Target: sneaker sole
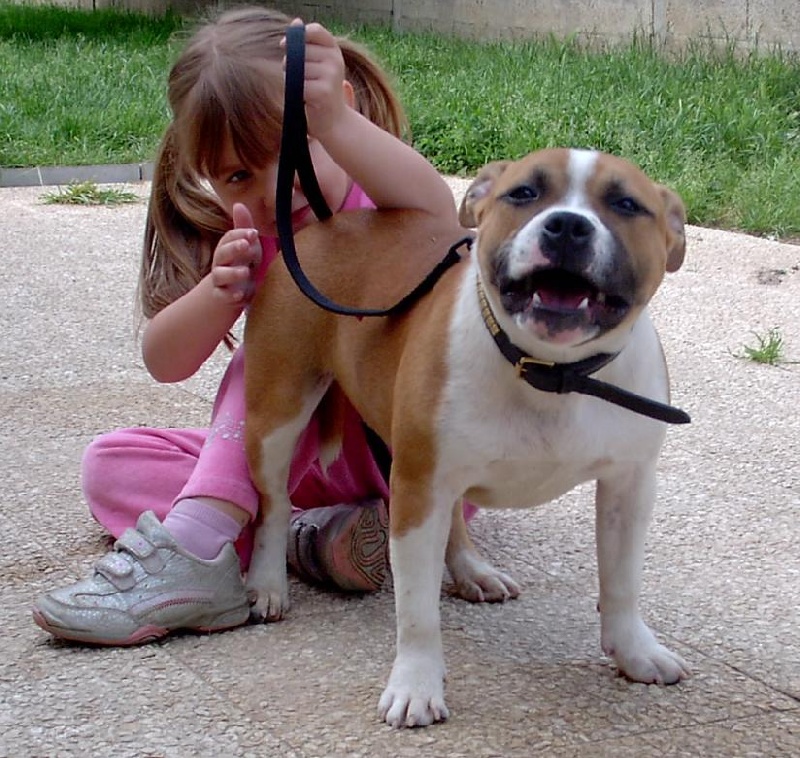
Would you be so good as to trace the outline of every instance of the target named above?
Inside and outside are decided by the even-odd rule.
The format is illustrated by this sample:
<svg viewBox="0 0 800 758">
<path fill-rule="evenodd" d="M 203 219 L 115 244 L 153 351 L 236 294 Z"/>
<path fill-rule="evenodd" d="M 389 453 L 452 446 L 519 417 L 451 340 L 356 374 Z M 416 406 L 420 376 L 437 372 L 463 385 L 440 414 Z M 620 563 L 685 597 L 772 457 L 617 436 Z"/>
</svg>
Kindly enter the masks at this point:
<svg viewBox="0 0 800 758">
<path fill-rule="evenodd" d="M 389 530 L 389 518 L 387 506 L 381 500 L 360 505 L 350 504 L 310 510 L 317 513 L 306 519 L 301 513 L 292 522 L 287 560 L 294 574 L 304 581 L 339 591 L 364 593 L 379 591 L 385 582 L 389 568 L 388 552 Z"/>
<path fill-rule="evenodd" d="M 375 592 L 381 589 L 386 579 L 388 567 L 388 547 L 389 515 L 384 504 L 374 507 L 366 506 L 359 509 L 355 523 L 348 524 L 343 533 L 332 538 L 330 542 L 321 548 L 325 555 L 324 562 L 330 579 L 338 588 L 355 592 Z"/>
<path fill-rule="evenodd" d="M 382 587 L 386 579 L 388 564 L 388 536 L 389 528 L 388 509 L 377 508 L 365 508 L 363 516 L 359 521 L 358 527 L 354 532 L 349 546 L 352 566 L 353 570 L 361 576 L 368 591 L 377 591 Z"/>
<path fill-rule="evenodd" d="M 236 628 L 245 624 L 249 618 L 249 607 L 242 620 L 240 619 L 241 613 L 240 609 L 223 614 L 212 624 L 200 626 L 173 628 L 160 627 L 156 625 L 145 625 L 127 637 L 114 639 L 104 638 L 89 634 L 83 634 L 79 631 L 60 627 L 49 623 L 42 613 L 36 607 L 32 613 L 34 622 L 42 629 L 54 637 L 65 641 L 107 647 L 120 647 L 140 645 L 156 641 L 165 637 L 174 632 L 185 631 L 200 633 L 211 633 L 224 631 Z"/>
</svg>

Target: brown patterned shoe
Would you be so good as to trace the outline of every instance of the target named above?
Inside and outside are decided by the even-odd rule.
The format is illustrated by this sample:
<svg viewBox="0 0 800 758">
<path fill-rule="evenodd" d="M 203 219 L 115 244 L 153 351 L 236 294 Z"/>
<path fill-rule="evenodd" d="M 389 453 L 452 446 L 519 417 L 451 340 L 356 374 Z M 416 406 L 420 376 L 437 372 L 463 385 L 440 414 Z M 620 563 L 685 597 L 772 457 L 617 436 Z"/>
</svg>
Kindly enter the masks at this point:
<svg viewBox="0 0 800 758">
<path fill-rule="evenodd" d="M 292 572 L 305 581 L 346 591 L 369 592 L 380 590 L 386 578 L 388 566 L 388 509 L 382 499 L 354 505 L 347 504 L 309 509 L 294 516 L 291 523 L 287 559 Z"/>
</svg>

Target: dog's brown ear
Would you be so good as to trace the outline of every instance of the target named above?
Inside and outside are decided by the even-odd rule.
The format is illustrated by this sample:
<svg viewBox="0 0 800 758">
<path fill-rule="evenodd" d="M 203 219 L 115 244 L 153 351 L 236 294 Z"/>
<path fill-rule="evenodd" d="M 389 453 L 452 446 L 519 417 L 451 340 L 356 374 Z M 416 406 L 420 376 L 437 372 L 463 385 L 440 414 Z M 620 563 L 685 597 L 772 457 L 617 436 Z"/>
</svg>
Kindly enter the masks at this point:
<svg viewBox="0 0 800 758">
<path fill-rule="evenodd" d="M 686 243 L 685 233 L 686 211 L 683 201 L 677 193 L 661 185 L 660 190 L 664 199 L 667 225 L 667 258 L 666 271 L 675 272 L 680 268 L 684 260 Z"/>
<path fill-rule="evenodd" d="M 480 211 L 478 207 L 480 201 L 488 195 L 495 181 L 509 165 L 510 161 L 497 161 L 490 163 L 483 167 L 467 190 L 461 203 L 459 211 L 459 220 L 462 226 L 470 228 L 478 225 L 480 218 Z"/>
</svg>

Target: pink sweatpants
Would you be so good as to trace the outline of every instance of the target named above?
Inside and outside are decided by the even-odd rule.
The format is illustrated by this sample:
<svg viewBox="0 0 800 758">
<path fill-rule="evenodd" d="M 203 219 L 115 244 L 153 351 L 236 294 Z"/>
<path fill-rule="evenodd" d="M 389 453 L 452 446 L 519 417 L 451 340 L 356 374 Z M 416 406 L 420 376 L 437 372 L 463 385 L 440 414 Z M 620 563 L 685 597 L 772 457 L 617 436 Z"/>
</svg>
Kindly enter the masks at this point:
<svg viewBox="0 0 800 758">
<path fill-rule="evenodd" d="M 244 423 L 243 352 L 240 347 L 234 354 L 221 384 L 214 407 L 210 429 L 191 428 L 185 429 L 125 428 L 99 436 L 86 448 L 82 463 L 82 483 L 85 497 L 93 517 L 116 537 L 135 524 L 142 511 L 151 510 L 162 520 L 177 501 L 184 498 L 204 496 L 231 502 L 255 517 L 258 506 L 258 494 L 249 476 L 244 445 Z M 302 509 L 345 503 L 355 503 L 376 497 L 388 498 L 388 489 L 367 445 L 363 424 L 353 408 L 346 417 L 341 454 L 324 475 L 319 459 L 318 421 L 314 417 L 299 441 L 290 471 L 289 490 L 293 506 Z M 237 545 L 244 566 L 248 566 L 252 543 L 252 526 L 245 529 Z"/>
</svg>

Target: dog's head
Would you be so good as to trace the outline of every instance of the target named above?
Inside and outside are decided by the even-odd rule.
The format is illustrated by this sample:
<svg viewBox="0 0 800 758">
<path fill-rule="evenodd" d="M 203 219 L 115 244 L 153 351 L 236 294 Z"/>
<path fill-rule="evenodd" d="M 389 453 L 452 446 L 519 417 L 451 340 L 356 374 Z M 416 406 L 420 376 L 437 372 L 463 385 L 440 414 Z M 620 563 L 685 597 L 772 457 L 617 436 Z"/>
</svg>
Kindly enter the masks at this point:
<svg viewBox="0 0 800 758">
<path fill-rule="evenodd" d="M 672 191 L 651 181 L 641 170 L 621 158 L 590 151 L 551 148 L 529 155 L 518 161 L 488 163 L 466 192 L 460 211 L 461 224 L 478 229 L 476 256 L 485 290 L 502 326 L 517 335 L 511 338 L 540 357 L 555 360 L 576 360 L 593 352 L 619 349 L 633 323 L 656 291 L 666 271 L 676 271 L 682 264 L 685 248 L 685 210 L 681 199 Z"/>
</svg>

